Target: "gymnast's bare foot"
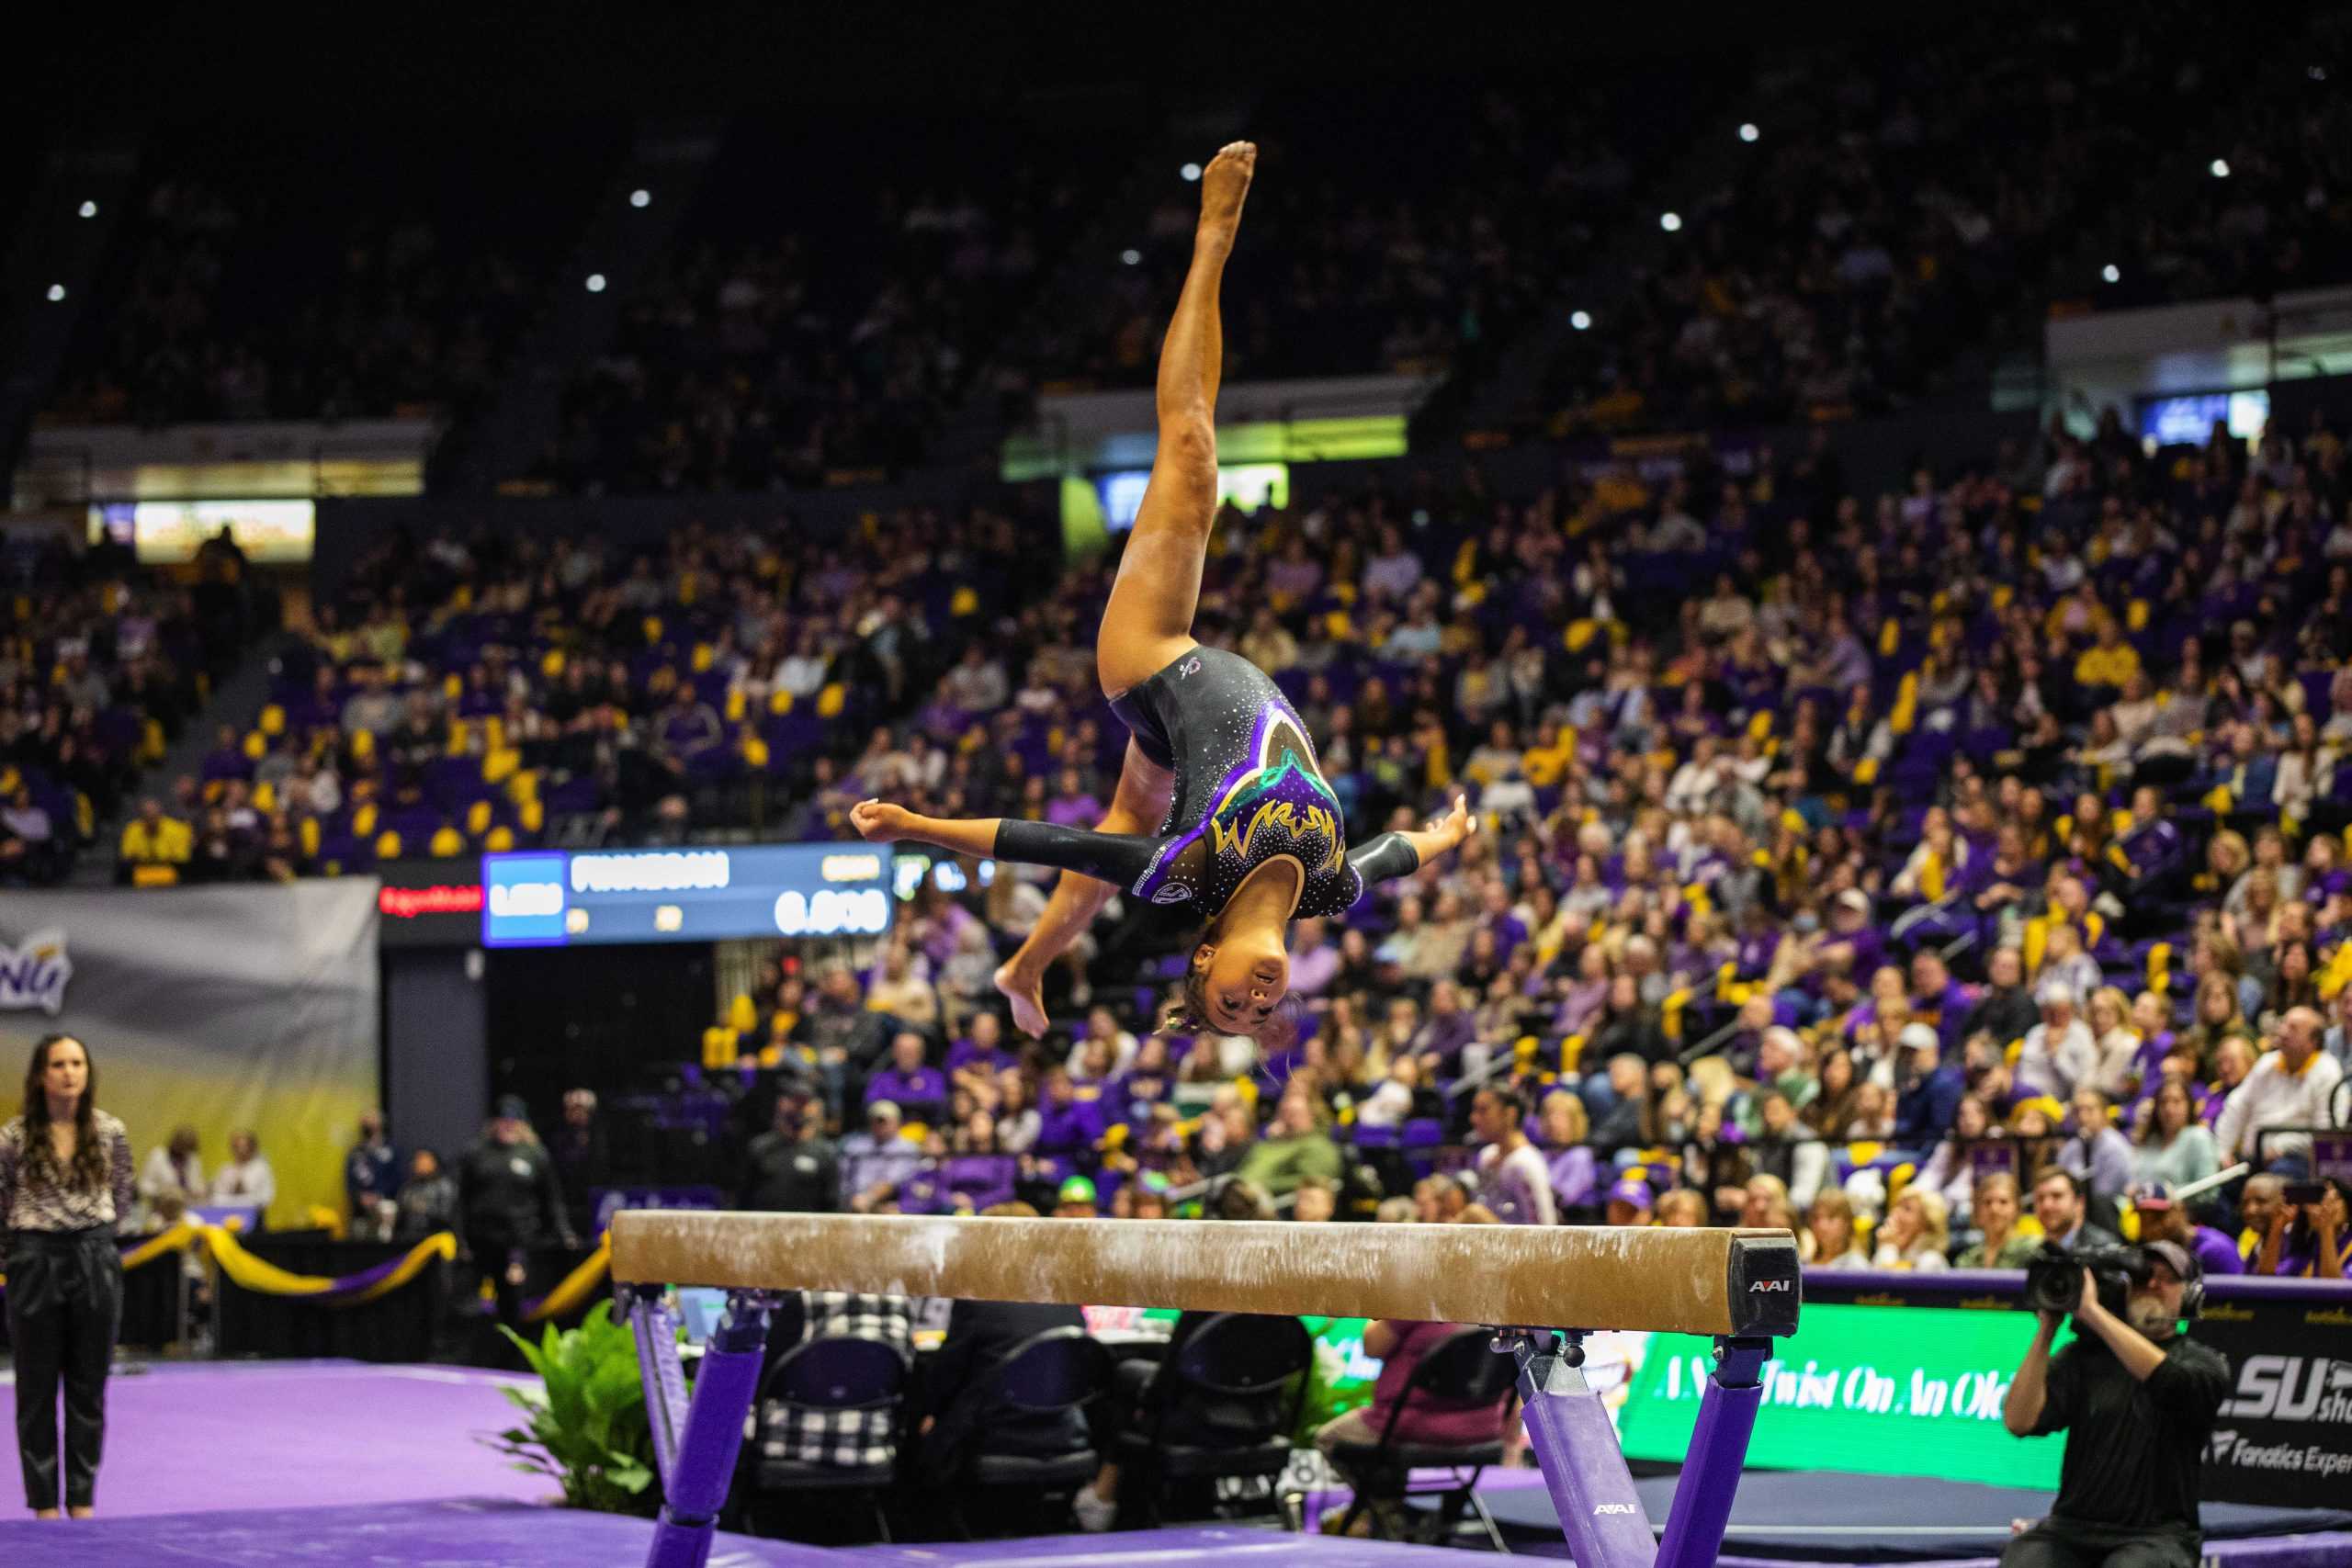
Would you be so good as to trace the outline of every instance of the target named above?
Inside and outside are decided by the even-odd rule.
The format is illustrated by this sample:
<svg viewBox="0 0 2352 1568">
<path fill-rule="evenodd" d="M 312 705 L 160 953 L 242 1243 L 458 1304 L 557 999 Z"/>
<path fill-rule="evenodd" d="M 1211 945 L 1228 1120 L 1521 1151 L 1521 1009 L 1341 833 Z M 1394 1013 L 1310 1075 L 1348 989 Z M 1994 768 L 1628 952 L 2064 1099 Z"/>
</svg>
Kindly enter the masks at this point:
<svg viewBox="0 0 2352 1568">
<path fill-rule="evenodd" d="M 1049 1023 L 1042 1000 L 1042 976 L 1030 974 L 1019 968 L 1015 961 L 1008 961 L 995 972 L 994 986 L 1010 1002 L 1013 1021 L 1018 1029 L 1035 1038 L 1042 1038 Z"/>
<path fill-rule="evenodd" d="M 1237 141 L 1227 144 L 1216 153 L 1202 175 L 1202 210 L 1195 243 L 1230 249 L 1237 231 L 1241 211 L 1253 175 L 1257 150 L 1253 142 Z"/>
</svg>

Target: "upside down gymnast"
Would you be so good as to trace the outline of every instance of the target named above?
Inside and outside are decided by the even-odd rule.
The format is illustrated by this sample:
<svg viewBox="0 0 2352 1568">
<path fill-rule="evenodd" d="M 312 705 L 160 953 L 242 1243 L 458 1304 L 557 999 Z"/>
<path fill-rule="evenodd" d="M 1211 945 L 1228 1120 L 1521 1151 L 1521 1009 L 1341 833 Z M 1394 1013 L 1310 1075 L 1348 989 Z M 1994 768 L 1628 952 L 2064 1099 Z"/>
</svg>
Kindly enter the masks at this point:
<svg viewBox="0 0 2352 1568">
<path fill-rule="evenodd" d="M 1476 827 L 1463 799 L 1422 830 L 1385 833 L 1351 852 L 1340 802 L 1321 774 L 1302 720 L 1272 680 L 1246 659 L 1201 645 L 1191 634 L 1218 493 L 1214 415 L 1223 357 L 1218 291 L 1254 169 L 1255 145 L 1238 141 L 1222 148 L 1203 174 L 1203 204 L 1191 263 L 1161 353 L 1157 379 L 1158 443 L 1153 468 L 1097 635 L 1098 682 L 1131 734 L 1112 805 L 1094 831 L 1010 818 L 935 819 L 874 799 L 854 807 L 851 821 L 867 840 L 922 842 L 958 853 L 1052 866 L 1063 871 L 1037 927 L 995 976 L 1018 1027 L 1035 1037 L 1046 1030 L 1041 978 L 1118 889 L 1158 906 L 1188 906 L 1205 919 L 1185 980 L 1186 1024 L 1238 1034 L 1261 1033 L 1288 987 L 1287 922 L 1295 917 L 1339 915 L 1374 882 L 1402 875 L 1460 844 Z"/>
</svg>

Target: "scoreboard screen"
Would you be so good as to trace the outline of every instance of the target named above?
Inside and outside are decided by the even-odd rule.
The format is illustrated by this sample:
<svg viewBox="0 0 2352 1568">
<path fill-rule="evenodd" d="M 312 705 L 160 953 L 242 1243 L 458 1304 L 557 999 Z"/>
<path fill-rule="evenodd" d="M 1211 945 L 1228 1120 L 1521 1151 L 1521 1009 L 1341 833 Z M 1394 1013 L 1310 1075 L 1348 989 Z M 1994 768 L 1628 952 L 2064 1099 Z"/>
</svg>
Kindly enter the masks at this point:
<svg viewBox="0 0 2352 1568">
<path fill-rule="evenodd" d="M 603 852 L 537 852 L 487 855 L 482 860 L 481 941 L 486 948 L 712 941 L 763 937 L 876 936 L 889 929 L 895 901 L 893 855 L 888 849 L 856 842 Z"/>
</svg>

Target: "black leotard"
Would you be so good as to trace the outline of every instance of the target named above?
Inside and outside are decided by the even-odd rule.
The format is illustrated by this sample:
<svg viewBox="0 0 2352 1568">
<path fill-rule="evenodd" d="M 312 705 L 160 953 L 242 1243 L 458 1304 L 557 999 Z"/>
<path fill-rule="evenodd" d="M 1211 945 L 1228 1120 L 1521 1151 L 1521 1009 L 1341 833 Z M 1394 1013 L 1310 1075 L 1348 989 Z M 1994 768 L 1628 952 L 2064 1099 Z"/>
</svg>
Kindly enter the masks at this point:
<svg viewBox="0 0 2352 1568">
<path fill-rule="evenodd" d="M 1369 884 L 1416 871 L 1419 858 L 1408 840 L 1391 831 L 1350 852 L 1340 802 L 1320 773 L 1304 724 L 1274 682 L 1246 659 L 1199 645 L 1112 703 L 1144 753 L 1176 774 L 1170 809 L 1157 835 L 1108 834 L 1010 818 L 1001 821 L 994 847 L 998 858 L 1069 869 L 1113 884 L 1158 906 L 1192 904 L 1205 919 L 1217 915 L 1251 871 L 1273 859 L 1291 858 L 1301 869 L 1298 917 L 1338 915 L 1354 904 Z"/>
</svg>

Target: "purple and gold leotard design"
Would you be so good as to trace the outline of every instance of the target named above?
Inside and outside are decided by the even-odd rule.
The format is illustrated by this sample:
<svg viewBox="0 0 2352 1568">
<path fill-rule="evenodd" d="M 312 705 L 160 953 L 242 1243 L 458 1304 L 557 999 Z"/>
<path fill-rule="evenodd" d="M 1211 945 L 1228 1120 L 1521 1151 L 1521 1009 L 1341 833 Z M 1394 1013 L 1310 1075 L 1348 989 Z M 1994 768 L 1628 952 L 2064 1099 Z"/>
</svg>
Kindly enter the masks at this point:
<svg viewBox="0 0 2352 1568">
<path fill-rule="evenodd" d="M 1340 802 L 1320 773 L 1305 725 L 1275 683 L 1246 659 L 1198 646 L 1112 704 L 1145 754 L 1175 773 L 1176 786 L 1157 836 L 1102 834 L 1007 819 L 999 829 L 997 853 L 1003 858 L 1056 865 L 1106 880 L 1157 906 L 1188 906 L 1214 918 L 1253 871 L 1275 859 L 1289 858 L 1300 868 L 1299 916 L 1340 914 L 1353 904 L 1368 883 L 1414 871 L 1419 858 L 1402 837 L 1386 833 L 1351 852 Z"/>
</svg>

